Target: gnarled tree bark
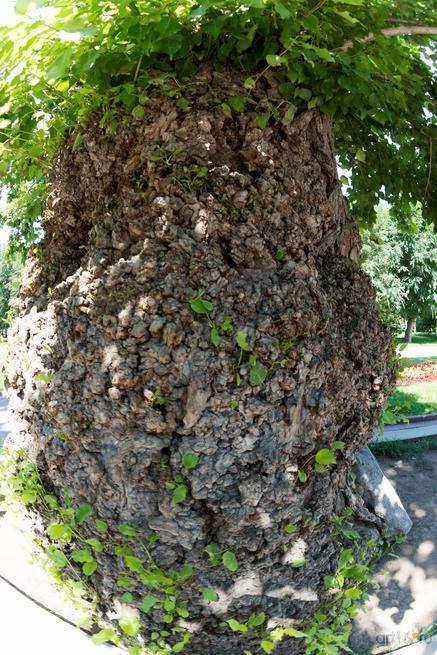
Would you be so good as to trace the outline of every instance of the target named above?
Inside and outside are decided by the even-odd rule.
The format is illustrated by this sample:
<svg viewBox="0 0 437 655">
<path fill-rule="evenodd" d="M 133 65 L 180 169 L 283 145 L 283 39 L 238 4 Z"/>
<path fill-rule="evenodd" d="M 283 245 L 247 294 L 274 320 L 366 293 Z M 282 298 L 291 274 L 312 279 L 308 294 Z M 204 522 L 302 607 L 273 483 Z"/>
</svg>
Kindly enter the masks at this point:
<svg viewBox="0 0 437 655">
<path fill-rule="evenodd" d="M 91 126 L 77 150 L 68 141 L 58 155 L 44 220 L 45 238 L 29 255 L 19 303 L 19 317 L 12 330 L 8 382 L 15 414 L 21 420 L 21 434 L 14 437 L 34 458 L 47 483 L 59 494 L 67 483 L 76 502 L 88 501 L 112 527 L 122 520 L 137 525 L 144 535 L 158 534 L 153 554 L 164 569 L 190 563 L 195 573 L 184 589 L 195 635 L 185 652 L 236 655 L 255 646 L 257 637 L 232 632 L 222 620 L 246 620 L 251 611 L 266 611 L 270 624 L 299 624 L 312 613 L 323 595 L 323 576 L 334 570 L 341 544 L 332 534 L 332 518 L 352 502 L 366 522 L 361 524 L 366 535 L 376 535 L 382 523 L 365 508 L 347 478 L 356 453 L 369 439 L 394 376 L 387 363 L 391 340 L 377 313 L 373 287 L 358 266 L 360 237 L 349 215 L 337 175 L 330 118 L 316 110 L 304 110 L 291 122 L 259 128 L 255 113 L 225 113 L 216 97 L 241 94 L 243 80 L 238 74 L 205 72 L 196 79 L 189 109 L 181 109 L 175 99 L 155 92 L 145 106 L 144 119 L 120 118 L 115 134 Z M 210 316 L 218 323 L 232 315 L 234 329 L 222 334 L 219 351 L 212 345 L 207 318 L 193 312 L 187 301 L 201 288 L 214 306 Z M 236 331 L 245 331 L 253 353 L 269 373 L 263 385 L 250 384 L 248 354 L 242 359 L 240 386 L 235 381 L 240 352 L 235 340 Z M 211 542 L 236 551 L 241 566 L 236 573 L 209 565 L 203 549 Z M 186 472 L 187 500 L 175 505 L 166 483 L 182 472 L 182 459 L 188 452 L 199 455 L 199 466 Z M 120 563 L 102 558 L 103 574 L 94 576 L 96 585 L 108 600 L 113 596 Z M 337 439 L 347 444 L 335 464 L 324 473 L 314 472 L 314 456 L 320 448 L 330 448 Z M 219 602 L 208 605 L 196 589 L 209 586 L 219 592 Z M 142 617 L 150 629 L 163 628 L 161 611 Z M 280 645 L 277 652 L 301 652 L 301 641 Z M 297 480 L 297 470 L 304 467 L 309 478 L 304 484 Z M 153 394 L 167 398 L 165 405 L 154 405 Z M 305 567 L 291 568 L 291 561 L 305 558 Z M 298 527 L 293 535 L 283 530 L 290 522 Z M 36 374 L 47 371 L 46 381 Z"/>
</svg>

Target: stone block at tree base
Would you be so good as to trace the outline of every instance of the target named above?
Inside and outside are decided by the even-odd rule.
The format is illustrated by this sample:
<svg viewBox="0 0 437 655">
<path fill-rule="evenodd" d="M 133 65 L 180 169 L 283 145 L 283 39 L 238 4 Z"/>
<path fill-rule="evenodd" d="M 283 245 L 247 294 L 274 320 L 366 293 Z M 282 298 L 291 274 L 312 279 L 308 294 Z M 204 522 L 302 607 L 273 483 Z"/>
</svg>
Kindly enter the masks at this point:
<svg viewBox="0 0 437 655">
<path fill-rule="evenodd" d="M 384 474 L 376 459 L 368 447 L 365 447 L 359 454 L 357 458 L 356 471 L 358 482 L 365 488 L 366 504 L 370 505 L 375 514 L 385 521 L 388 532 L 407 534 L 410 530 L 412 526 L 412 522 L 399 497 L 392 484 Z"/>
</svg>

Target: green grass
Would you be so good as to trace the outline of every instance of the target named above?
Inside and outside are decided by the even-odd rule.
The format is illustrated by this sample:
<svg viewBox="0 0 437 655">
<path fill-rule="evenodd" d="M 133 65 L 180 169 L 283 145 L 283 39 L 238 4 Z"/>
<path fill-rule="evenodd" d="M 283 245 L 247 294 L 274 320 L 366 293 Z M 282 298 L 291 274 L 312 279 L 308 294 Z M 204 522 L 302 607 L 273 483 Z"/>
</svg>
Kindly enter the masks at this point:
<svg viewBox="0 0 437 655">
<path fill-rule="evenodd" d="M 410 455 L 415 455 L 431 449 L 437 449 L 437 437 L 430 437 L 428 438 L 422 438 L 415 440 L 395 441 L 391 442 L 368 444 L 375 455 L 395 457 L 404 457 Z"/>
<path fill-rule="evenodd" d="M 412 343 L 421 344 L 437 344 L 437 334 L 427 333 L 417 333 L 413 336 L 412 341 Z"/>
<path fill-rule="evenodd" d="M 409 416 L 415 416 L 423 414 L 437 413 L 437 384 L 434 382 L 427 382 L 398 387 L 390 398 L 388 408 L 396 414 L 403 414 Z"/>
<path fill-rule="evenodd" d="M 428 333 L 418 332 L 413 335 L 411 343 L 416 344 L 437 344 L 437 334 L 433 333 Z M 396 339 L 397 343 L 400 344 L 404 343 L 403 341 L 404 335 L 398 335 Z"/>
<path fill-rule="evenodd" d="M 430 363 L 437 362 L 437 356 L 433 357 L 408 357 L 402 358 L 401 363 L 404 366 L 411 366 L 412 364 L 425 363 Z"/>
</svg>

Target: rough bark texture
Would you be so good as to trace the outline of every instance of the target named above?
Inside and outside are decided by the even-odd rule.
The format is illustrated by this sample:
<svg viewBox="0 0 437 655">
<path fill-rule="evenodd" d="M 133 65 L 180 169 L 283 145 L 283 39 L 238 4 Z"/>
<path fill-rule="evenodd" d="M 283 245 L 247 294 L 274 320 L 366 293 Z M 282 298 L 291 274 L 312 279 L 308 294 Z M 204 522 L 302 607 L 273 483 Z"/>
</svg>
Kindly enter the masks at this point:
<svg viewBox="0 0 437 655">
<path fill-rule="evenodd" d="M 19 438 L 57 492 L 67 483 L 76 501 L 88 501 L 111 526 L 123 519 L 160 536 L 153 553 L 164 568 L 191 563 L 195 573 L 185 592 L 197 632 L 186 653 L 239 655 L 260 640 L 232 632 L 221 622 L 228 617 L 246 620 L 251 611 L 266 611 L 271 623 L 298 624 L 313 612 L 323 587 L 323 575 L 334 569 L 340 544 L 331 534 L 330 518 L 351 502 L 371 533 L 381 524 L 348 488 L 347 475 L 357 451 L 367 442 L 394 376 L 387 363 L 391 339 L 376 313 L 373 288 L 357 265 L 360 237 L 347 211 L 336 172 L 330 119 L 316 110 L 302 112 L 293 122 L 258 128 L 255 113 L 224 114 L 217 97 L 242 93 L 239 76 L 206 73 L 197 79 L 188 110 L 179 109 L 173 98 L 157 95 L 148 101 L 144 120 L 122 119 L 114 135 L 91 127 L 77 150 L 67 144 L 58 159 L 45 216 L 45 238 L 29 257 L 19 304 L 19 318 L 11 332 L 12 359 L 8 381 L 15 413 L 23 428 Z M 231 314 L 235 329 L 223 335 L 219 352 L 212 346 L 206 317 L 193 313 L 187 301 L 200 287 L 215 306 L 211 316 L 218 322 Z M 249 384 L 247 358 L 243 359 L 241 386 L 236 386 L 237 330 L 246 331 L 254 353 L 270 372 L 264 385 Z M 190 492 L 185 502 L 175 505 L 165 483 L 181 472 L 183 456 L 197 452 L 200 465 L 185 474 Z M 212 542 L 236 550 L 241 565 L 237 573 L 208 565 L 203 548 Z M 342 439 L 347 446 L 327 473 L 315 473 L 312 455 Z M 102 560 L 103 574 L 94 576 L 96 585 L 110 598 L 120 563 Z M 194 587 L 218 589 L 220 602 L 208 605 Z M 276 652 L 299 653 L 299 642 L 281 645 Z M 164 406 L 151 406 L 150 397 L 156 392 L 168 399 Z M 143 617 L 153 628 L 161 623 L 160 611 Z M 304 465 L 309 481 L 299 485 L 295 472 Z M 290 562 L 305 557 L 306 566 L 291 569 Z M 299 527 L 293 536 L 283 531 L 289 522 Z M 274 259 L 279 248 L 287 254 L 281 261 Z M 198 175 L 200 166 L 208 169 L 206 176 Z M 52 376 L 42 380 L 41 370 Z"/>
</svg>

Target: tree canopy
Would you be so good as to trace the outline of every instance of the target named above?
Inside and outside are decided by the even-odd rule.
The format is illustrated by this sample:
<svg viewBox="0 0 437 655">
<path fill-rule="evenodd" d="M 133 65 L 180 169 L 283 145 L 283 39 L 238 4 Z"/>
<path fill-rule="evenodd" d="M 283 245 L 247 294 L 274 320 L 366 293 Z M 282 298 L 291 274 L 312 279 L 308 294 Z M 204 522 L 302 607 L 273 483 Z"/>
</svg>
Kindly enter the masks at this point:
<svg viewBox="0 0 437 655">
<path fill-rule="evenodd" d="M 400 231 L 395 223 L 390 217 L 387 210 L 381 210 L 372 233 L 365 234 L 363 252 L 364 260 L 363 267 L 370 275 L 377 291 L 377 299 L 383 317 L 389 322 L 396 323 L 400 318 L 406 320 L 423 316 L 434 315 L 437 311 L 437 236 L 430 226 L 426 225 L 419 211 L 415 212 L 414 229 L 408 233 Z"/>
<path fill-rule="evenodd" d="M 32 223 L 39 214 L 45 195 L 45 185 L 55 150 L 66 135 L 74 133 L 78 142 L 89 117 L 100 111 L 100 129 L 115 129 L 116 108 L 122 104 L 133 116 L 141 119 L 151 86 L 159 85 L 163 92 L 177 96 L 180 111 L 190 111 L 190 78 L 205 61 L 217 67 L 232 65 L 247 75 L 242 94 L 227 98 L 216 98 L 226 112 L 257 111 L 261 127 L 271 121 L 289 120 L 304 107 L 318 107 L 335 118 L 337 148 L 341 165 L 351 171 L 352 181 L 349 198 L 352 211 L 360 224 L 371 224 L 375 217 L 375 206 L 382 197 L 393 206 L 397 215 L 409 218 L 412 204 L 421 201 L 425 218 L 436 221 L 436 201 L 433 197 L 432 146 L 435 110 L 434 78 L 428 46 L 430 35 L 437 33 L 436 8 L 418 0 L 313 0 L 217 0 L 77 0 L 16 0 L 17 24 L 0 28 L 0 172 L 14 205 L 2 215 L 18 234 L 33 237 Z M 255 101 L 252 90 L 266 80 L 268 89 L 266 102 Z"/>
</svg>

